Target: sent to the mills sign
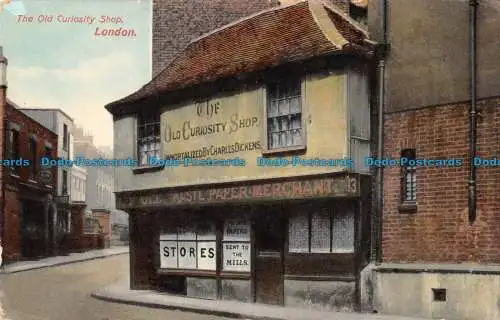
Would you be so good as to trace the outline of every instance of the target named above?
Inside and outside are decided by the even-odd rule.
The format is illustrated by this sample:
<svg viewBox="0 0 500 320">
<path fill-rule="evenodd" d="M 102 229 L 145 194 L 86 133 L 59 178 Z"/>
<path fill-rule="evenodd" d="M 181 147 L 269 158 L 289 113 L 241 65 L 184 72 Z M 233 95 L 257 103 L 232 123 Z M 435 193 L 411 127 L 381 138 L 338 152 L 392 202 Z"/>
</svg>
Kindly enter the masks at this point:
<svg viewBox="0 0 500 320">
<path fill-rule="evenodd" d="M 351 197 L 359 195 L 359 178 L 356 176 L 338 176 L 336 177 L 317 178 L 313 179 L 279 182 L 273 182 L 249 185 L 243 185 L 231 187 L 218 187 L 206 189 L 183 191 L 170 191 L 166 190 L 153 192 L 149 194 L 117 194 L 117 200 L 118 208 L 123 210 L 126 209 L 156 207 L 188 205 L 211 204 L 234 202 L 245 202 L 269 200 L 299 199 L 308 198 L 339 197 Z"/>
</svg>

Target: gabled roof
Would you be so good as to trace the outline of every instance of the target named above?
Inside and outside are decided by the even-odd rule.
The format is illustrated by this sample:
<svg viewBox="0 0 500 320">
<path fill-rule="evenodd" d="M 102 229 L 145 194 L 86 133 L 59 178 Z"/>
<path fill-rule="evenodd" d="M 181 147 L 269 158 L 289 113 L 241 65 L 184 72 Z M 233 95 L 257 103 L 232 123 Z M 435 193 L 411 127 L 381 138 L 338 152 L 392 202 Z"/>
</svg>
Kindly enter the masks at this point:
<svg viewBox="0 0 500 320">
<path fill-rule="evenodd" d="M 374 45 L 369 41 L 367 32 L 349 17 L 338 9 L 314 0 L 308 0 L 266 10 L 229 24 L 192 41 L 188 46 L 176 59 L 151 81 L 133 94 L 107 105 L 106 109 L 111 112 L 118 106 L 133 103 L 145 98 L 170 91 L 175 91 L 205 82 L 209 82 L 243 73 L 253 72 L 280 65 L 289 62 L 303 60 L 318 56 L 342 52 L 359 53 L 370 53 Z"/>
</svg>

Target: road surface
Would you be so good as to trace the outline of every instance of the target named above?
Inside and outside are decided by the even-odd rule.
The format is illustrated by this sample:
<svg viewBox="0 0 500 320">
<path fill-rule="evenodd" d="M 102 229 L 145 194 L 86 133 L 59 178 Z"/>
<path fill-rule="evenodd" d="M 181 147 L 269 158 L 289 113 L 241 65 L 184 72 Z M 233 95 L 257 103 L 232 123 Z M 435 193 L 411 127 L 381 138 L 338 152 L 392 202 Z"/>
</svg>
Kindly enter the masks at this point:
<svg viewBox="0 0 500 320">
<path fill-rule="evenodd" d="M 223 320 L 226 318 L 175 311 L 146 308 L 100 301 L 90 297 L 90 293 L 99 288 L 117 281 L 128 274 L 128 255 L 121 255 L 108 258 L 12 274 L 0 274 L 0 320 L 139 320 L 167 319 L 172 320 Z"/>
</svg>

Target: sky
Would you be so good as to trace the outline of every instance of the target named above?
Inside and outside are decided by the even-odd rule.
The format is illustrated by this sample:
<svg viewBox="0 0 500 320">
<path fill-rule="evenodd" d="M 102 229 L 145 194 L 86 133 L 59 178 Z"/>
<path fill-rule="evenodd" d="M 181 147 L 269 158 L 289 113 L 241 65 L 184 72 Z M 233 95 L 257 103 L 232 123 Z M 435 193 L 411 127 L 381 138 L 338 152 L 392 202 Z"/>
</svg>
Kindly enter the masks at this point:
<svg viewBox="0 0 500 320">
<path fill-rule="evenodd" d="M 5 5 L 0 13 L 0 43 L 3 47 L 3 52 L 8 61 L 7 77 L 8 83 L 7 97 L 15 103 L 24 108 L 59 108 L 75 119 L 75 123 L 94 134 L 94 144 L 112 147 L 113 141 L 113 129 L 112 116 L 103 108 L 106 104 L 132 93 L 151 79 L 151 0 L 27 0 L 21 1 L 11 0 L 10 4 Z M 96 29 L 116 29 L 120 27 L 134 30 L 136 37 L 121 37 L 95 36 Z M 61 22 L 64 18 L 81 17 L 84 23 L 70 22 Z M 100 21 L 102 16 L 114 17 L 113 22 L 105 23 Z M 25 10 L 25 20 L 17 16 Z M 91 23 L 87 23 L 86 17 L 96 19 Z"/>
</svg>

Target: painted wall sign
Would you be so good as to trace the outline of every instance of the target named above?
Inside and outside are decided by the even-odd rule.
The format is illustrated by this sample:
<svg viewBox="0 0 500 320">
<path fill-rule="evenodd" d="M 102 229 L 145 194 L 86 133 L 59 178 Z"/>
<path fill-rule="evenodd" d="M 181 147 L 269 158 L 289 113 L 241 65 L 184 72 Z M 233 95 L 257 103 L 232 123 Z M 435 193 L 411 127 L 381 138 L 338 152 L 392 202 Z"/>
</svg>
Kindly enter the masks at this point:
<svg viewBox="0 0 500 320">
<path fill-rule="evenodd" d="M 245 243 L 229 242 L 223 242 L 223 270 L 227 271 L 250 272 L 251 266 L 251 249 L 250 242 Z"/>
<path fill-rule="evenodd" d="M 205 242 L 197 241 L 168 241 L 160 240 L 160 268 L 187 269 L 210 270 L 216 270 L 216 245 L 215 241 L 203 241 Z"/>
<path fill-rule="evenodd" d="M 298 199 L 309 198 L 358 196 L 360 191 L 359 185 L 360 181 L 358 176 L 339 176 L 335 177 L 319 178 L 306 180 L 268 183 L 231 187 L 223 187 L 200 190 L 195 190 L 176 192 L 160 191 L 156 193 L 147 195 L 117 194 L 117 204 L 119 209 L 172 206 L 181 205 L 208 204 L 223 203 L 233 201 L 238 201 L 245 202 L 255 200 L 267 200 Z"/>
</svg>

